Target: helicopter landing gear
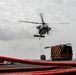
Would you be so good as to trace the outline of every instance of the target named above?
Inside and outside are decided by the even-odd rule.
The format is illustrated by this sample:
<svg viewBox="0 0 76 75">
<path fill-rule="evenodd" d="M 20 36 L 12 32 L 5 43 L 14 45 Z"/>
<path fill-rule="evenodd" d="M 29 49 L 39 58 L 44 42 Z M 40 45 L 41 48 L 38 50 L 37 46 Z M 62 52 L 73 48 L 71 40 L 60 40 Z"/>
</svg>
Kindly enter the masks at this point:
<svg viewBox="0 0 76 75">
<path fill-rule="evenodd" d="M 34 35 L 34 37 L 43 37 L 44 38 L 46 36 Z"/>
</svg>

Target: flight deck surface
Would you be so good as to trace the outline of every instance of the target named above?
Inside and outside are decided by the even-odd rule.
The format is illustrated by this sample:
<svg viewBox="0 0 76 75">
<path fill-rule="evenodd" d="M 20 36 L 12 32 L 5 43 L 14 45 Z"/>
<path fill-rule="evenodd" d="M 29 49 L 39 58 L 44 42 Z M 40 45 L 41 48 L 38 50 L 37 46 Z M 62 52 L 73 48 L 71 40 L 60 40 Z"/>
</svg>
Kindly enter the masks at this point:
<svg viewBox="0 0 76 75">
<path fill-rule="evenodd" d="M 39 75 L 38 71 L 39 72 L 43 72 L 44 70 L 44 72 L 51 71 L 56 71 L 60 70 L 58 71 L 63 70 L 72 69 L 76 69 L 76 67 L 74 66 L 64 66 L 50 65 L 40 65 L 26 64 L 19 63 L 15 63 L 13 64 L 1 64 L 0 67 L 0 75 L 16 75 L 20 74 L 23 75 L 33 75 L 30 73 L 36 73 L 34 74 Z M 37 60 L 37 61 L 44 62 L 56 62 L 54 61 L 52 61 L 48 60 L 50 61 L 46 60 L 48 61 Z M 56 61 L 57 62 L 75 62 L 75 60 L 71 61 Z M 70 73 L 71 74 L 67 73 L 70 75 L 76 75 L 76 73 L 73 72 L 72 74 Z M 46 73 L 45 75 L 47 75 Z M 50 75 L 52 75 L 51 73 Z M 55 75 L 54 73 L 53 75 Z M 35 60 L 34 59 L 34 61 L 35 61 Z M 42 75 L 43 75 L 43 74 L 42 73 Z M 63 73 L 63 75 L 64 75 L 64 74 Z M 65 75 L 66 75 L 66 74 L 65 73 Z"/>
</svg>

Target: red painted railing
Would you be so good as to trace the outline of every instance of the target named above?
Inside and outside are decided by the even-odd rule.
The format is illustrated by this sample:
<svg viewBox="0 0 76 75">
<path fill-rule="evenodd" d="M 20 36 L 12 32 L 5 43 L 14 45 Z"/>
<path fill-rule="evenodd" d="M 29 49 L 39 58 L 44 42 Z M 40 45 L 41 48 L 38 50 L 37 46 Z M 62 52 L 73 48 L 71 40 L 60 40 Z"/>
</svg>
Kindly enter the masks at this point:
<svg viewBox="0 0 76 75">
<path fill-rule="evenodd" d="M 14 58 L 7 57 L 1 56 L 0 55 L 0 60 L 4 60 L 8 61 L 21 63 L 28 64 L 41 65 L 55 65 L 59 66 L 57 65 L 62 66 L 62 65 L 65 66 L 76 66 L 76 62 L 59 62 L 58 61 L 50 62 L 52 61 L 48 62 L 42 61 L 44 62 L 40 61 L 36 61 L 30 60 L 25 60 Z"/>
</svg>

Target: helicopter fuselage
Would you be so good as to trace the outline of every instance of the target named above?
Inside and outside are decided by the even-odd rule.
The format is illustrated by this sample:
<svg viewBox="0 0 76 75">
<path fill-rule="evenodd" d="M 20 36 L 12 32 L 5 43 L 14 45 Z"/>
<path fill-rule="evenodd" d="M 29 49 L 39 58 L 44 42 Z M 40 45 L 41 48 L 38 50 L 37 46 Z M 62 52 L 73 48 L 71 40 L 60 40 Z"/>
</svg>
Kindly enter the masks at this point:
<svg viewBox="0 0 76 75">
<path fill-rule="evenodd" d="M 45 25 L 44 26 L 40 25 L 38 26 L 37 27 L 38 31 L 39 29 L 39 34 L 42 35 L 47 33 L 48 34 L 50 33 L 48 32 L 52 29 L 51 28 Z"/>
</svg>

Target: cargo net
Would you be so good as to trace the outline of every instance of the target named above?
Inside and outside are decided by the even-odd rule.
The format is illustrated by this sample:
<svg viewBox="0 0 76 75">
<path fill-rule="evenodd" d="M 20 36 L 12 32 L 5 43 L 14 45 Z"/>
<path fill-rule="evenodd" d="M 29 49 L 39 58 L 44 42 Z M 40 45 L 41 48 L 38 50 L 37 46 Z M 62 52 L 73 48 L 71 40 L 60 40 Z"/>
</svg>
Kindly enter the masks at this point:
<svg viewBox="0 0 76 75">
<path fill-rule="evenodd" d="M 71 44 L 63 44 L 65 45 L 60 45 L 52 46 L 51 49 L 51 59 L 54 60 L 72 60 L 72 48 Z"/>
</svg>

